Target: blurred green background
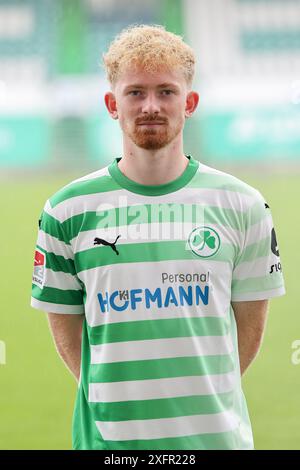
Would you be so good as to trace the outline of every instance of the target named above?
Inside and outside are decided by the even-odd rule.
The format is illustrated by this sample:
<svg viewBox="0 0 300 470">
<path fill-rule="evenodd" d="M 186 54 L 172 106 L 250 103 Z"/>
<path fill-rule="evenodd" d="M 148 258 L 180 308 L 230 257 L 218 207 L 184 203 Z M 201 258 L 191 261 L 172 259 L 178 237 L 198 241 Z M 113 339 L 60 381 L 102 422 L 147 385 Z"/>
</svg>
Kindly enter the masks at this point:
<svg viewBox="0 0 300 470">
<path fill-rule="evenodd" d="M 198 62 L 194 88 L 201 92 L 200 106 L 194 117 L 187 122 L 185 133 L 185 151 L 204 163 L 232 173 L 260 190 L 271 208 L 278 238 L 287 292 L 286 296 L 272 300 L 264 341 L 259 355 L 243 379 L 257 449 L 300 449 L 300 366 L 292 363 L 292 343 L 300 338 L 300 321 L 298 315 L 297 284 L 300 259 L 298 246 L 300 186 L 300 0 L 200 0 L 121 0 L 0 0 L 0 209 L 1 221 L 0 244 L 1 255 L 0 378 L 0 449 L 71 449 L 71 422 L 76 392 L 75 381 L 58 356 L 49 331 L 45 314 L 30 308 L 31 278 L 38 217 L 47 198 L 71 180 L 106 165 L 122 151 L 121 136 L 117 123 L 108 117 L 103 105 L 103 94 L 109 88 L 100 66 L 101 55 L 115 34 L 130 23 L 158 23 L 179 34 L 195 49 Z"/>
</svg>

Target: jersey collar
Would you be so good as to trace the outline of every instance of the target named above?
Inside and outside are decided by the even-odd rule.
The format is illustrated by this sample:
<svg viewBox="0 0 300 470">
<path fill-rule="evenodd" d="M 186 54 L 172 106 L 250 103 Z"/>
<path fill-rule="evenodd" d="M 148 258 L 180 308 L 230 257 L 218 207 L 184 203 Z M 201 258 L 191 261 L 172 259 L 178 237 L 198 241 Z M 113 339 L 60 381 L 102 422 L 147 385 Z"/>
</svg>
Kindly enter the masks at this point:
<svg viewBox="0 0 300 470">
<path fill-rule="evenodd" d="M 118 164 L 122 157 L 115 158 L 112 163 L 108 166 L 108 170 L 112 178 L 123 188 L 129 191 L 147 196 L 160 195 L 167 194 L 178 190 L 185 186 L 192 178 L 195 174 L 200 163 L 189 155 L 185 156 L 190 160 L 184 171 L 179 177 L 174 180 L 164 184 L 158 185 L 143 185 L 132 180 L 125 176 L 121 171 L 118 166 Z"/>
</svg>

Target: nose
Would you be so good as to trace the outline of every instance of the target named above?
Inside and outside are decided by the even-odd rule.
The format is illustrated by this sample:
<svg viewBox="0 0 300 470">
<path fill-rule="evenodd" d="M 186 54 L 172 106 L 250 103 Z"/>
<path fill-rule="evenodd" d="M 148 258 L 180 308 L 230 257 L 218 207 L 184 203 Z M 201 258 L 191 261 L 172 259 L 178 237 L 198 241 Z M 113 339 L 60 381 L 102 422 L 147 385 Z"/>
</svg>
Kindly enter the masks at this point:
<svg viewBox="0 0 300 470">
<path fill-rule="evenodd" d="M 161 112 L 160 111 L 160 106 L 157 98 L 154 93 L 148 93 L 144 99 L 142 103 L 142 112 L 145 113 L 152 114 Z"/>
</svg>

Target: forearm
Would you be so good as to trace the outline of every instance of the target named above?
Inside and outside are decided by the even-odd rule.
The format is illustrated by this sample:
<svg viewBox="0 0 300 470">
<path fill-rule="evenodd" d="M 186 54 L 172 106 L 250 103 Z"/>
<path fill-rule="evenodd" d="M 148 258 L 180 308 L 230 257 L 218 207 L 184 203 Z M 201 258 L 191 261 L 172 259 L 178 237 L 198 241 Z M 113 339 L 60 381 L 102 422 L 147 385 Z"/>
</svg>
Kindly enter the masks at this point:
<svg viewBox="0 0 300 470">
<path fill-rule="evenodd" d="M 53 337 L 57 352 L 67 367 L 74 376 L 78 382 L 80 377 L 81 355 L 81 343 L 83 315 L 48 314 L 49 324 Z"/>
<path fill-rule="evenodd" d="M 243 375 L 258 354 L 261 342 L 257 339 L 252 337 L 249 333 L 240 329 L 238 332 L 238 347 L 240 366 L 240 370 L 241 376 Z"/>
<path fill-rule="evenodd" d="M 268 302 L 266 299 L 261 301 L 255 301 L 233 302 L 232 304 L 236 320 L 238 340 L 238 348 L 240 364 L 240 370 L 242 376 L 258 354 L 263 338 L 264 331 L 266 323 Z"/>
<path fill-rule="evenodd" d="M 78 383 L 79 381 L 80 372 L 81 358 L 81 339 L 77 338 L 72 341 L 63 341 L 58 344 L 56 344 L 56 348 L 58 353 L 65 364 L 70 371 L 74 376 Z"/>
</svg>

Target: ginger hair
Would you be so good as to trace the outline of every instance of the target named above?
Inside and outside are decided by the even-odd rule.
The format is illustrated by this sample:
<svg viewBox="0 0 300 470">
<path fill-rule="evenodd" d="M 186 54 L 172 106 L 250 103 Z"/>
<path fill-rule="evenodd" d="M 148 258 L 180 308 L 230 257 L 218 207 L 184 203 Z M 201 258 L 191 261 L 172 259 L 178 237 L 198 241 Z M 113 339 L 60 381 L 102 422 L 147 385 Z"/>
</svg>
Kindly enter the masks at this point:
<svg viewBox="0 0 300 470">
<path fill-rule="evenodd" d="M 103 54 L 104 67 L 106 71 L 107 78 L 113 88 L 121 75 L 126 70 L 136 70 L 140 69 L 150 73 L 154 73 L 160 70 L 170 70 L 178 69 L 182 71 L 188 85 L 191 86 L 194 77 L 195 61 L 195 56 L 192 48 L 183 41 L 182 37 L 173 33 L 169 32 L 161 25 L 134 25 L 124 29 L 111 43 L 107 52 Z"/>
</svg>

